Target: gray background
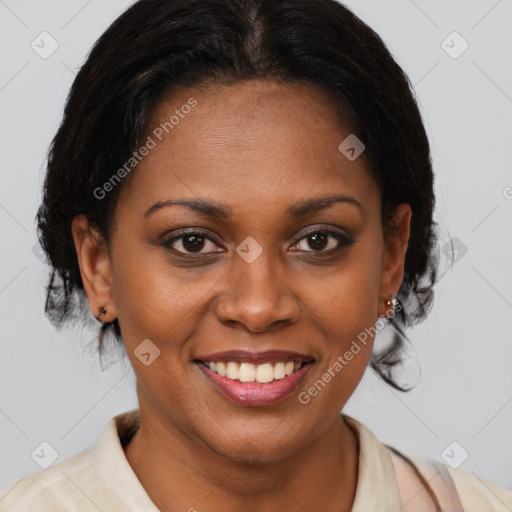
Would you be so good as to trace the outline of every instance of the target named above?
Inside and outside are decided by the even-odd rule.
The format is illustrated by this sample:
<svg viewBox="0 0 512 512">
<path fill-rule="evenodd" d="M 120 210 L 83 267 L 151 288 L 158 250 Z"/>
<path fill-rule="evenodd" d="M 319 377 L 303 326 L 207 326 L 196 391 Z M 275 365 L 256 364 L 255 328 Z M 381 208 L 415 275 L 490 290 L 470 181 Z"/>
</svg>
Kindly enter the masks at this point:
<svg viewBox="0 0 512 512">
<path fill-rule="evenodd" d="M 413 83 L 432 145 L 438 202 L 436 218 L 441 228 L 440 251 L 452 236 L 459 250 L 455 264 L 441 251 L 440 271 L 445 273 L 436 293 L 436 302 L 429 318 L 409 333 L 413 342 L 406 378 L 418 379 L 418 363 L 422 371 L 420 384 L 408 394 L 398 393 L 380 382 L 370 369 L 344 411 L 366 424 L 379 439 L 411 455 L 439 457 L 452 441 L 459 443 L 449 454 L 457 460 L 465 449 L 470 455 L 460 468 L 512 489 L 512 170 L 512 66 L 512 0 L 437 1 L 415 0 L 354 0 L 345 3 L 380 34 Z M 34 218 L 40 199 L 46 151 L 60 121 L 64 101 L 77 69 L 96 39 L 131 2 L 127 1 L 74 0 L 56 1 L 0 0 L 0 33 L 2 57 L 0 72 L 1 144 L 0 185 L 0 488 L 41 469 L 30 455 L 45 440 L 58 452 L 57 463 L 96 443 L 111 416 L 137 406 L 133 374 L 127 361 L 120 360 L 102 372 L 90 342 L 95 333 L 56 332 L 42 313 L 48 268 L 37 256 Z M 44 30 L 58 42 L 57 50 L 44 60 L 30 46 Z M 449 34 L 456 30 L 470 47 L 455 59 L 451 57 L 462 49 L 463 41 Z"/>
</svg>

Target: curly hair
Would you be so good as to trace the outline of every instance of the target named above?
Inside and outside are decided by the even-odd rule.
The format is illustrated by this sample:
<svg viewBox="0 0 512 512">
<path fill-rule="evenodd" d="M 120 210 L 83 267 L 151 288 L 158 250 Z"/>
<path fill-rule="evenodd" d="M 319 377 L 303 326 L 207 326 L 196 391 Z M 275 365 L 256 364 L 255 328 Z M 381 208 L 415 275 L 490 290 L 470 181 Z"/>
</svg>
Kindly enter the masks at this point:
<svg viewBox="0 0 512 512">
<path fill-rule="evenodd" d="M 71 231 L 72 219 L 84 213 L 108 244 L 112 218 L 120 192 L 127 180 L 115 188 L 103 199 L 94 194 L 130 157 L 144 135 L 154 109 L 166 95 L 179 88 L 211 83 L 235 83 L 255 78 L 312 85 L 327 95 L 334 110 L 366 146 L 364 156 L 381 192 L 383 226 L 388 228 L 395 206 L 408 202 L 412 210 L 410 237 L 405 259 L 404 278 L 397 297 L 401 306 L 390 322 L 394 328 L 392 343 L 373 357 L 370 366 L 391 386 L 406 391 L 394 381 L 393 373 L 407 340 L 404 329 L 423 319 L 430 309 L 436 274 L 433 174 L 428 140 L 410 82 L 379 36 L 347 8 L 333 0 L 140 0 L 118 17 L 96 42 L 74 81 L 67 99 L 62 122 L 50 146 L 42 202 L 37 215 L 39 240 L 53 267 L 47 289 L 46 312 L 55 327 L 85 314 L 84 291 Z M 122 342 L 118 319 L 103 324 L 98 337 L 100 359 L 105 335 Z"/>
</svg>

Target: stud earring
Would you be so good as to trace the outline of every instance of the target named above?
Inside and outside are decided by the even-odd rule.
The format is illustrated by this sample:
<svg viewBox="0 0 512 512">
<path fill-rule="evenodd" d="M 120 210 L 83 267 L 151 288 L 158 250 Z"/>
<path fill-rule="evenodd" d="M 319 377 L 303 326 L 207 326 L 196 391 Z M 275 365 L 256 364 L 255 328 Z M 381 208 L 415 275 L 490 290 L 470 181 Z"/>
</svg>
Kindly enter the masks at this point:
<svg viewBox="0 0 512 512">
<path fill-rule="evenodd" d="M 98 321 L 102 321 L 101 318 L 102 317 L 107 313 L 107 310 L 105 306 L 99 306 L 97 309 L 97 314 L 95 317 Z"/>
<path fill-rule="evenodd" d="M 385 305 L 387 309 L 386 313 L 379 315 L 380 318 L 389 318 L 394 316 L 395 314 L 396 307 L 397 307 L 399 303 L 395 296 L 393 296 L 389 299 L 385 299 Z"/>
<path fill-rule="evenodd" d="M 387 299 L 386 301 L 386 305 L 388 309 L 386 316 L 387 318 L 392 317 L 395 315 L 396 307 L 397 307 L 399 303 L 395 296 L 392 296 L 391 299 Z"/>
</svg>

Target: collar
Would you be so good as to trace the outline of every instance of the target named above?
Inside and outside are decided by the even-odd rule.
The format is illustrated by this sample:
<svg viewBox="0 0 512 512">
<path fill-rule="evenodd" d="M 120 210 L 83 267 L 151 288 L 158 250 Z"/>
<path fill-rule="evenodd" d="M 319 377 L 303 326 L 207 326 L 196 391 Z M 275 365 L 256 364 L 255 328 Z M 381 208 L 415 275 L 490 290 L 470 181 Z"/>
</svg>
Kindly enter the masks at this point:
<svg viewBox="0 0 512 512">
<path fill-rule="evenodd" d="M 140 422 L 139 410 L 135 409 L 118 415 L 111 419 L 96 447 L 95 454 L 95 465 L 99 476 L 111 490 L 117 494 L 119 499 L 126 504 L 128 510 L 135 512 L 159 512 L 151 500 L 126 459 L 123 448 L 138 429 Z M 355 497 L 352 512 L 366 512 L 374 509 L 378 504 L 378 509 L 384 511 L 400 511 L 400 499 L 393 464 L 386 446 L 381 443 L 367 427 L 352 417 L 342 414 L 343 419 L 354 432 L 359 442 L 358 477 Z"/>
<path fill-rule="evenodd" d="M 346 415 L 342 415 L 346 423 L 354 430 L 359 442 L 359 457 L 358 478 L 355 498 L 351 512 L 366 512 L 370 510 L 380 510 L 384 512 L 393 512 L 401 510 L 401 503 L 392 460 L 387 447 L 381 443 L 367 427 L 355 419 Z"/>
</svg>

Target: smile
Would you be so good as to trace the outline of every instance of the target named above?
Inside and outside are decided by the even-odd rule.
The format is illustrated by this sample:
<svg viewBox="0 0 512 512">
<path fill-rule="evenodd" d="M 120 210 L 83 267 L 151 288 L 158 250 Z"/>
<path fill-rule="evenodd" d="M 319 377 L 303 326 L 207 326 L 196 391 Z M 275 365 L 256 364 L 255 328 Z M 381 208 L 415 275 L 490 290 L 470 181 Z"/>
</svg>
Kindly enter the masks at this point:
<svg viewBox="0 0 512 512">
<path fill-rule="evenodd" d="M 257 365 L 251 363 L 245 362 L 240 363 L 232 361 L 226 362 L 219 361 L 217 362 L 203 362 L 209 367 L 211 371 L 218 373 L 220 375 L 229 379 L 241 382 L 257 382 L 263 384 L 268 383 L 285 378 L 301 368 L 304 363 L 289 361 L 290 362 L 265 363 Z"/>
<path fill-rule="evenodd" d="M 217 360 L 213 354 L 207 359 L 196 359 L 195 361 L 203 374 L 211 385 L 224 396 L 240 405 L 249 406 L 260 406 L 271 405 L 283 400 L 296 390 L 315 361 L 311 358 L 299 354 L 279 351 L 272 351 L 256 354 L 239 351 L 232 351 L 217 355 Z"/>
</svg>

